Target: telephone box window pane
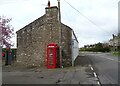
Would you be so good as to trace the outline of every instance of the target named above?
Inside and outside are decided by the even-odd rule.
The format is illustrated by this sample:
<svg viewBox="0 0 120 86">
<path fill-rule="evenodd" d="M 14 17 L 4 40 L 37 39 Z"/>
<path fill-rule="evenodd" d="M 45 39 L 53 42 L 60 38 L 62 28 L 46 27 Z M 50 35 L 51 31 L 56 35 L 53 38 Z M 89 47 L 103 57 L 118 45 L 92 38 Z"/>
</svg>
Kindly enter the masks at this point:
<svg viewBox="0 0 120 86">
<path fill-rule="evenodd" d="M 49 51 L 49 64 L 52 65 L 53 65 L 53 51 L 52 47 Z"/>
</svg>

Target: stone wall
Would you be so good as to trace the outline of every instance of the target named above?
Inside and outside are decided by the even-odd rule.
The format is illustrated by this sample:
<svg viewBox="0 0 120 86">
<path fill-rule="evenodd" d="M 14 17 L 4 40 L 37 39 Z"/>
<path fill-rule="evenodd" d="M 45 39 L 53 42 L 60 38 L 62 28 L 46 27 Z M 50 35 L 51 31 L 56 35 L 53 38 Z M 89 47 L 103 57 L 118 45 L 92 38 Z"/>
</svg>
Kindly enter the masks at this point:
<svg viewBox="0 0 120 86">
<path fill-rule="evenodd" d="M 46 60 L 46 53 L 47 45 L 50 43 L 55 43 L 59 45 L 59 30 L 60 24 L 58 20 L 58 8 L 56 7 L 52 7 L 50 8 L 46 8 L 46 14 L 29 24 L 18 31 L 17 32 L 17 58 L 18 62 L 25 66 L 45 66 Z M 67 26 L 63 24 L 61 24 L 62 30 L 62 43 L 63 47 L 62 49 L 63 55 L 62 59 L 63 63 L 63 66 L 71 66 L 71 44 L 72 38 L 71 29 Z"/>
</svg>

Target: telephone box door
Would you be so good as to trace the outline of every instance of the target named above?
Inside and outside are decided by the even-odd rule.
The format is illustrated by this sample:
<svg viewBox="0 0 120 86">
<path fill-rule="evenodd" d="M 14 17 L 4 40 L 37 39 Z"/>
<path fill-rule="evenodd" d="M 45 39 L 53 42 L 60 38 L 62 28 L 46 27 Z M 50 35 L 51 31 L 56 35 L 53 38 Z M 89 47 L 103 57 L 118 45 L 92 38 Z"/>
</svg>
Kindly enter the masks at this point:
<svg viewBox="0 0 120 86">
<path fill-rule="evenodd" d="M 57 58 L 56 60 L 57 56 L 56 53 L 57 55 L 57 48 L 56 44 L 49 44 L 47 47 L 47 68 L 56 68 L 57 64 L 56 66 L 56 62 Z"/>
</svg>

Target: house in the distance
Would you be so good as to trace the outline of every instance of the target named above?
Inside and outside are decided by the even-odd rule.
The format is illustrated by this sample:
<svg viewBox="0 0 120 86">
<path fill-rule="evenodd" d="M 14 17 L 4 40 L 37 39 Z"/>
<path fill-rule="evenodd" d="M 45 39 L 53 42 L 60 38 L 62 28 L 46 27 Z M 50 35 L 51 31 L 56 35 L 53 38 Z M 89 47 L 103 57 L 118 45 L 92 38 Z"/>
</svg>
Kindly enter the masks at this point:
<svg viewBox="0 0 120 86">
<path fill-rule="evenodd" d="M 66 25 L 60 22 L 59 17 L 59 11 L 58 7 L 54 6 L 52 7 L 46 7 L 45 10 L 45 14 L 41 17 L 32 22 L 16 32 L 17 34 L 17 63 L 18 61 L 21 65 L 28 66 L 45 66 L 46 64 L 47 45 L 52 43 L 56 43 L 58 46 L 59 47 L 60 29 L 61 27 L 61 39 L 62 51 L 61 49 L 62 56 L 61 60 L 62 66 L 67 67 L 65 66 L 70 66 L 74 65 L 74 61 L 75 59 L 78 55 L 79 48 L 78 47 L 78 41 L 73 30 L 74 29 L 72 29 Z"/>
<path fill-rule="evenodd" d="M 120 32 L 117 36 L 113 34 L 113 38 L 109 40 L 109 44 L 111 48 L 112 51 L 118 51 L 118 50 L 120 47 Z"/>
</svg>

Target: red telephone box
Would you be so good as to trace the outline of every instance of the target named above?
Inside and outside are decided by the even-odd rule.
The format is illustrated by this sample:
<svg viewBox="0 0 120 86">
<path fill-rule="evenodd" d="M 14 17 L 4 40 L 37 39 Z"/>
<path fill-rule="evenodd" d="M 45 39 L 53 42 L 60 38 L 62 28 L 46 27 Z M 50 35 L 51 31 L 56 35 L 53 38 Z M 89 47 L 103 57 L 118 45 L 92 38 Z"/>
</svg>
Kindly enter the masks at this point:
<svg viewBox="0 0 120 86">
<path fill-rule="evenodd" d="M 58 44 L 48 44 L 47 47 L 47 59 L 46 64 L 47 68 L 57 68 L 59 65 L 59 49 L 57 45 Z"/>
</svg>

